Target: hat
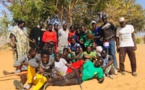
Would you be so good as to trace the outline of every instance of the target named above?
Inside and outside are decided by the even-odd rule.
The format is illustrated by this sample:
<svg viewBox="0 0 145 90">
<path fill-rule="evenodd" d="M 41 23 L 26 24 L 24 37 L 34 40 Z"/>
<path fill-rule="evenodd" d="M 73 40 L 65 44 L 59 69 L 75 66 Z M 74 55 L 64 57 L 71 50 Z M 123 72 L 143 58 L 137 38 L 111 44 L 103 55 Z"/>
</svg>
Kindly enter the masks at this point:
<svg viewBox="0 0 145 90">
<path fill-rule="evenodd" d="M 102 52 L 103 48 L 101 46 L 97 46 L 96 49 L 98 52 Z"/>
<path fill-rule="evenodd" d="M 120 17 L 119 20 L 119 22 L 124 22 L 125 20 L 125 18 L 124 17 Z"/>
<path fill-rule="evenodd" d="M 96 24 L 96 21 L 92 21 L 91 24 L 94 24 L 92 23 Z"/>
</svg>

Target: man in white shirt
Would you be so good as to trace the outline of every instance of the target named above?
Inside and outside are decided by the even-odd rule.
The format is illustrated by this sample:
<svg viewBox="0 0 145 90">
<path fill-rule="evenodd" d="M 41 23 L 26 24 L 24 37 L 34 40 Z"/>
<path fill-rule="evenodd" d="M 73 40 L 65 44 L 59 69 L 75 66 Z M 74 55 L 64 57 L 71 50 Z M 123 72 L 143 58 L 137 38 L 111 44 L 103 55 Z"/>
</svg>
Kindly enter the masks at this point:
<svg viewBox="0 0 145 90">
<path fill-rule="evenodd" d="M 131 64 L 132 74 L 133 76 L 137 76 L 136 69 L 136 61 L 135 50 L 137 49 L 136 46 L 135 38 L 134 33 L 134 27 L 131 25 L 126 25 L 126 21 L 125 21 L 124 17 L 122 17 L 118 20 L 120 21 L 120 26 L 122 26 L 118 28 L 116 33 L 117 41 L 116 46 L 117 44 L 117 49 L 120 53 L 119 54 L 119 58 L 120 70 L 123 76 L 124 74 L 125 76 L 124 64 L 126 53 L 128 54 Z"/>
<path fill-rule="evenodd" d="M 61 52 L 64 50 L 62 49 L 68 46 L 68 36 L 69 30 L 67 29 L 67 25 L 65 24 L 63 24 L 63 28 L 58 31 L 58 50 Z"/>
</svg>

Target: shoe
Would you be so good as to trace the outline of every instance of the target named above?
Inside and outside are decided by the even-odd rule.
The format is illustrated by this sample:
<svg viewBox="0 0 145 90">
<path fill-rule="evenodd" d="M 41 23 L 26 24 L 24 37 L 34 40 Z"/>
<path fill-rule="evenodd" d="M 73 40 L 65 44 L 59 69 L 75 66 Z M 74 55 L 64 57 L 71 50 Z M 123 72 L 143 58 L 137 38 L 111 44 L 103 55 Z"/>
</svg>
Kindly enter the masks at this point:
<svg viewBox="0 0 145 90">
<path fill-rule="evenodd" d="M 120 72 L 122 73 L 120 74 L 125 75 L 125 72 L 123 71 Z"/>
<path fill-rule="evenodd" d="M 27 90 L 25 89 L 24 88 L 20 81 L 16 80 L 14 80 L 13 83 L 16 89 L 17 88 L 19 90 Z"/>
<path fill-rule="evenodd" d="M 132 76 L 137 76 L 137 73 L 136 72 L 132 72 Z"/>
<path fill-rule="evenodd" d="M 116 68 L 114 71 L 115 76 L 116 75 L 118 74 L 118 70 Z"/>
<path fill-rule="evenodd" d="M 114 75 L 110 75 L 108 76 L 112 79 L 114 79 Z"/>
</svg>

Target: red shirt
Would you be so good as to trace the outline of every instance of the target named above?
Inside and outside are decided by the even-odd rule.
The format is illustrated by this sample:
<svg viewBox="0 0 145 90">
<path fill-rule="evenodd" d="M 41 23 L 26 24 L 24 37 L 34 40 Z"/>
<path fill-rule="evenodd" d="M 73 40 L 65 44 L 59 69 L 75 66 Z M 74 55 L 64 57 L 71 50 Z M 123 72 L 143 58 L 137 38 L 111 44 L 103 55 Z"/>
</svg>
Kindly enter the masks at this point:
<svg viewBox="0 0 145 90">
<path fill-rule="evenodd" d="M 76 35 L 76 31 L 70 32 L 72 31 L 69 31 L 68 36 L 68 38 L 70 38 Z"/>
<path fill-rule="evenodd" d="M 55 31 L 49 32 L 51 31 L 46 31 L 43 33 L 42 40 L 43 42 L 52 41 L 56 43 L 57 41 L 57 36 Z"/>
</svg>

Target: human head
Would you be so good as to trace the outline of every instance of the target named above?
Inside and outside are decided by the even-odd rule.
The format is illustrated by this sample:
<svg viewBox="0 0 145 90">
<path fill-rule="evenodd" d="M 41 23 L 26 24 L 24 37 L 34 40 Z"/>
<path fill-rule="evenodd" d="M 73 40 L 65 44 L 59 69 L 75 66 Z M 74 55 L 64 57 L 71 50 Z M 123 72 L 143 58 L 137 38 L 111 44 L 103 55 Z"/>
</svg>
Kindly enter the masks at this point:
<svg viewBox="0 0 145 90">
<path fill-rule="evenodd" d="M 51 31 L 52 31 L 52 27 L 53 29 L 52 24 L 48 24 L 48 30 Z"/>
<path fill-rule="evenodd" d="M 91 23 L 93 28 L 95 29 L 96 27 L 96 21 L 92 21 Z"/>
<path fill-rule="evenodd" d="M 19 21 L 18 23 L 18 27 L 22 29 L 23 29 L 24 25 L 25 27 L 25 22 L 23 21 Z"/>
<path fill-rule="evenodd" d="M 49 59 L 49 54 L 47 50 L 42 50 L 41 53 L 41 59 L 43 63 L 48 63 Z"/>
<path fill-rule="evenodd" d="M 76 54 L 80 53 L 80 47 L 76 47 L 75 52 Z"/>
<path fill-rule="evenodd" d="M 66 30 L 67 28 L 67 24 L 63 24 L 63 30 Z"/>
<path fill-rule="evenodd" d="M 36 49 L 35 48 L 31 48 L 28 53 L 30 54 L 28 55 L 32 58 L 34 58 L 36 55 Z"/>
<path fill-rule="evenodd" d="M 75 31 L 74 26 L 70 26 L 70 30 L 71 32 Z"/>
<path fill-rule="evenodd" d="M 102 21 L 105 23 L 107 23 L 107 16 L 105 15 L 102 16 Z"/>
<path fill-rule="evenodd" d="M 107 51 L 106 50 L 102 50 L 101 54 L 102 58 L 106 58 L 107 54 Z"/>
<path fill-rule="evenodd" d="M 71 38 L 71 44 L 73 44 L 73 46 L 76 42 L 75 38 Z"/>
<path fill-rule="evenodd" d="M 95 63 L 95 67 L 99 67 L 103 65 L 103 58 L 99 58 Z"/>
<path fill-rule="evenodd" d="M 55 61 L 59 61 L 61 57 L 61 54 L 59 53 L 55 53 Z"/>
<path fill-rule="evenodd" d="M 52 47 L 48 47 L 47 49 L 50 56 L 53 52 L 53 51 Z"/>
<path fill-rule="evenodd" d="M 89 33 L 87 35 L 87 39 L 90 40 L 94 40 L 94 35 Z"/>
<path fill-rule="evenodd" d="M 121 27 L 125 27 L 126 26 L 126 22 L 124 17 L 120 17 L 122 18 L 119 18 L 119 22 Z"/>
<path fill-rule="evenodd" d="M 97 45 L 98 44 L 94 41 L 92 44 L 93 49 L 96 49 Z"/>
<path fill-rule="evenodd" d="M 68 53 L 68 48 L 64 48 L 63 51 L 63 55 L 67 55 Z"/>
<path fill-rule="evenodd" d="M 92 50 L 91 46 L 87 46 L 86 49 L 87 53 L 90 53 Z"/>
<path fill-rule="evenodd" d="M 54 30 L 58 30 L 58 24 L 56 22 L 54 25 Z"/>
<path fill-rule="evenodd" d="M 84 32 L 86 32 L 86 28 L 83 24 L 81 27 L 81 31 Z"/>
</svg>

